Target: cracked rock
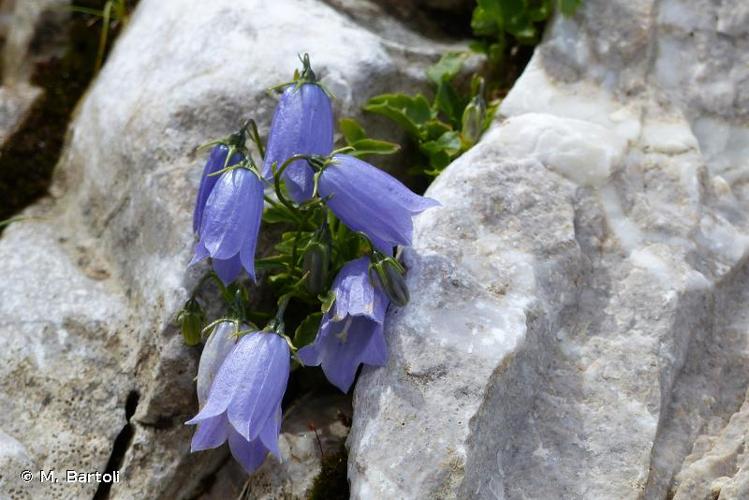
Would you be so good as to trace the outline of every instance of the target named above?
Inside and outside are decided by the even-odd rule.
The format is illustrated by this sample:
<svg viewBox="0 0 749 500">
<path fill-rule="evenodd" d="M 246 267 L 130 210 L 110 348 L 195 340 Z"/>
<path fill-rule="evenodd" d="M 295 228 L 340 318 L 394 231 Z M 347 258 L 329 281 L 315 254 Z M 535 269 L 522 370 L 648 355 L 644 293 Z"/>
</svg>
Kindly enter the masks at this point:
<svg viewBox="0 0 749 500">
<path fill-rule="evenodd" d="M 697 0 L 586 0 L 574 18 L 556 18 L 530 63 L 501 106 L 499 118 L 477 145 L 450 166 L 426 192 L 443 206 L 424 213 L 415 222 L 414 246 L 404 251 L 413 302 L 389 312 L 386 334 L 391 355 L 387 367 L 365 369 L 356 388 L 348 467 L 352 498 L 563 498 L 567 499 L 642 498 L 745 498 L 748 481 L 744 452 L 749 330 L 747 286 L 749 138 L 749 42 L 744 1 L 708 2 Z"/>
<path fill-rule="evenodd" d="M 186 498 L 196 493 L 225 460 L 226 450 L 189 454 L 191 428 L 182 425 L 198 409 L 193 387 L 199 350 L 182 345 L 174 319 L 203 270 L 186 271 L 193 245 L 190 217 L 202 165 L 190 152 L 204 141 L 228 134 L 250 115 L 267 131 L 275 102 L 265 89 L 289 79 L 298 63 L 297 54 L 308 50 L 318 74 L 337 97 L 338 116 L 360 114 L 360 105 L 373 95 L 394 89 L 417 91 L 428 87 L 424 72 L 446 46 L 413 32 L 405 39 L 387 37 L 407 30 L 385 15 L 378 22 L 393 25 L 380 33 L 356 23 L 347 13 L 318 0 L 249 1 L 141 0 L 92 86 L 80 102 L 48 197 L 25 211 L 36 218 L 9 225 L 0 238 L 0 339 L 0 407 L 0 498 L 91 498 L 98 484 L 26 483 L 18 476 L 22 469 L 103 471 L 126 424 L 133 433 L 125 449 L 115 452 L 122 480 L 110 487 L 109 498 Z M 126 401 L 134 390 L 141 398 L 129 423 L 126 419 Z M 362 120 L 374 134 L 373 122 Z"/>
</svg>

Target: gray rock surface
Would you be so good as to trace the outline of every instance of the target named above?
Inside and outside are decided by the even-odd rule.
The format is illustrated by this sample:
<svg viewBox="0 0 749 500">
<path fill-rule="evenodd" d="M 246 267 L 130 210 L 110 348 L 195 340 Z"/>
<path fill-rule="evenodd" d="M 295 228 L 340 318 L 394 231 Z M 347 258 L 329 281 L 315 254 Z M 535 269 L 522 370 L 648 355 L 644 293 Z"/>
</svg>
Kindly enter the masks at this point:
<svg viewBox="0 0 749 500">
<path fill-rule="evenodd" d="M 2 40 L 1 63 L 2 84 L 0 88 L 0 145 L 4 144 L 23 122 L 35 101 L 40 97 L 42 90 L 31 83 L 32 76 L 36 66 L 62 54 L 65 46 L 67 21 L 69 14 L 67 0 L 29 0 L 19 1 L 5 0 L 0 3 L 0 40 Z"/>
<path fill-rule="evenodd" d="M 386 368 L 365 370 L 355 390 L 353 427 L 349 439 L 349 474 L 353 498 L 718 498 L 746 498 L 749 481 L 745 451 L 749 347 L 748 220 L 749 128 L 749 11 L 745 2 L 587 0 L 573 19 L 556 18 L 542 46 L 501 106 L 502 116 L 476 147 L 452 164 L 427 191 L 444 206 L 422 214 L 416 222 L 414 246 L 404 252 L 413 302 L 390 312 L 387 336 L 392 356 Z"/>
<path fill-rule="evenodd" d="M 213 488 L 201 498 L 236 498 L 240 500 L 274 500 L 280 498 L 309 498 L 315 479 L 321 472 L 321 462 L 324 457 L 333 456 L 339 453 L 348 433 L 351 420 L 351 399 L 343 394 L 327 395 L 311 394 L 301 398 L 285 413 L 279 445 L 284 460 L 280 463 L 277 459 L 270 458 L 251 476 L 239 486 L 230 479 L 245 476 L 237 463 L 231 460 L 218 472 Z M 228 485 L 231 491 L 226 491 Z"/>
<path fill-rule="evenodd" d="M 203 488 L 200 482 L 226 462 L 226 449 L 189 455 L 191 429 L 181 424 L 197 409 L 193 382 L 199 350 L 184 346 L 174 324 L 175 316 L 203 270 L 186 271 L 193 242 L 190 217 L 203 161 L 189 154 L 197 144 L 229 133 L 250 114 L 266 131 L 275 102 L 265 89 L 290 78 L 300 52 L 309 51 L 316 70 L 338 98 L 336 112 L 343 116 L 358 113 L 363 100 L 392 88 L 416 90 L 426 87 L 424 70 L 445 47 L 391 22 L 389 30 L 370 31 L 342 12 L 316 0 L 251 1 L 141 0 L 100 74 L 80 104 L 49 197 L 25 212 L 37 218 L 10 225 L 0 238 L 0 275 L 5 276 L 0 292 L 0 407 L 0 498 L 91 498 L 98 484 L 26 483 L 19 477 L 21 470 L 104 471 L 108 462 L 121 471 L 121 482 L 111 485 L 110 498 L 183 498 Z M 408 32 L 408 38 L 388 36 Z"/>
</svg>

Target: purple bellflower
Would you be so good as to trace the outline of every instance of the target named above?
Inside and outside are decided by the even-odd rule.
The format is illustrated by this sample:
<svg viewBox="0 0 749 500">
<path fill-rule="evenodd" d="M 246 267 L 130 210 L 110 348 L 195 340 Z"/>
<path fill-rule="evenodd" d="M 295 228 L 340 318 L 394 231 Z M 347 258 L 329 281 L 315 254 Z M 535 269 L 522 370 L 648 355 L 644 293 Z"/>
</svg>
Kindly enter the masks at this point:
<svg viewBox="0 0 749 500">
<path fill-rule="evenodd" d="M 392 247 L 396 245 L 411 245 L 413 227 L 412 218 L 426 209 L 440 205 L 435 200 L 417 195 L 393 177 L 381 170 L 352 156 L 339 154 L 334 156 L 319 178 L 319 193 L 321 197 L 330 197 L 326 203 L 339 219 L 353 230 L 364 232 L 377 249 L 388 255 L 392 255 Z"/>
<path fill-rule="evenodd" d="M 307 366 L 321 365 L 328 380 L 346 393 L 353 382 L 359 364 L 363 363 L 380 367 L 386 363 L 388 354 L 383 332 L 383 324 L 389 301 L 382 290 L 372 285 L 369 276 L 369 257 L 362 257 L 345 264 L 335 279 L 333 285 L 335 300 L 333 307 L 323 316 L 320 328 L 313 343 L 304 347 L 298 351 L 297 356 Z"/>
<path fill-rule="evenodd" d="M 273 117 L 267 144 L 263 167 L 263 176 L 269 181 L 273 179 L 272 164 L 276 162 L 276 168 L 280 168 L 287 159 L 296 154 L 328 156 L 333 148 L 333 131 L 334 127 L 332 107 L 330 99 L 323 89 L 315 83 L 289 84 L 282 94 Z M 311 198 L 313 191 L 313 171 L 305 160 L 296 160 L 284 170 L 283 177 L 290 197 L 297 203 L 301 203 Z"/>
<path fill-rule="evenodd" d="M 286 340 L 274 333 L 256 332 L 241 337 L 222 361 L 221 357 L 228 343 L 227 332 L 233 334 L 233 327 L 225 328 L 220 324 L 214 332 L 206 345 L 198 375 L 200 412 L 186 423 L 190 425 L 198 424 L 198 428 L 193 437 L 191 447 L 192 452 L 218 447 L 228 440 L 231 453 L 249 474 L 260 466 L 269 452 L 280 458 L 278 443 L 281 421 L 281 403 L 288 379 L 290 364 L 290 351 Z M 201 390 L 211 379 L 210 388 L 204 400 L 200 400 Z"/>
<path fill-rule="evenodd" d="M 194 264 L 210 256 L 213 261 L 213 269 L 226 285 L 235 280 L 243 267 L 254 281 L 255 279 L 254 257 L 261 222 L 264 203 L 263 197 L 264 183 L 254 172 L 246 168 L 240 167 L 222 173 L 208 196 L 203 213 L 199 233 L 200 239 L 195 248 L 195 254 L 190 264 Z"/>
<path fill-rule="evenodd" d="M 229 150 L 229 147 L 223 144 L 219 144 L 212 149 L 204 168 L 196 200 L 193 217 L 193 229 L 195 233 L 199 233 L 203 213 L 206 202 L 215 185 L 219 177 L 210 175 L 220 170 L 225 167 L 238 163 L 244 159 L 244 155 L 238 152 L 234 153 L 229 161 L 226 161 Z"/>
</svg>

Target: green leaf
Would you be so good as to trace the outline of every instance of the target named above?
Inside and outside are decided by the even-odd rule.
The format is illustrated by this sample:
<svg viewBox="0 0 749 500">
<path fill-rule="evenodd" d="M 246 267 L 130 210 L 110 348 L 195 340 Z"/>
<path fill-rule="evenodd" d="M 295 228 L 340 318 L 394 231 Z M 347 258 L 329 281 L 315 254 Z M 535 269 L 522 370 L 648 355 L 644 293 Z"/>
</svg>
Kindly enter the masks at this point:
<svg viewBox="0 0 749 500">
<path fill-rule="evenodd" d="M 491 36 L 497 33 L 498 29 L 497 23 L 487 10 L 486 10 L 480 6 L 473 11 L 471 22 L 471 27 L 475 35 L 480 36 Z"/>
<path fill-rule="evenodd" d="M 534 44 L 537 40 L 537 36 L 538 32 L 535 26 L 529 22 L 527 24 L 523 24 L 513 28 L 510 32 L 520 43 L 525 44 Z"/>
<path fill-rule="evenodd" d="M 430 164 L 433 168 L 441 170 L 449 164 L 451 160 L 461 152 L 462 145 L 459 133 L 455 131 L 451 131 L 443 134 L 438 140 L 425 142 L 420 145 L 420 150 L 428 156 Z"/>
<path fill-rule="evenodd" d="M 523 24 L 526 16 L 526 0 L 498 0 L 497 3 L 500 11 L 499 16 L 508 30 L 514 25 Z"/>
<path fill-rule="evenodd" d="M 568 16 L 572 16 L 576 11 L 582 3 L 582 0 L 558 0 L 559 5 L 559 9 L 563 15 Z"/>
<path fill-rule="evenodd" d="M 412 136 L 419 137 L 419 126 L 432 118 L 432 112 L 429 103 L 423 95 L 410 96 L 402 94 L 384 94 L 371 98 L 364 107 L 364 110 L 379 114 L 392 120 L 398 124 Z"/>
<path fill-rule="evenodd" d="M 440 137 L 437 142 L 448 154 L 453 155 L 460 153 L 461 149 L 461 144 L 458 132 L 453 131 L 447 132 Z"/>
<path fill-rule="evenodd" d="M 366 139 L 366 135 L 365 131 L 356 120 L 349 118 L 344 118 L 339 121 L 339 127 L 348 145 L 352 145 L 359 140 Z"/>
<path fill-rule="evenodd" d="M 499 42 L 490 44 L 488 47 L 487 55 L 489 59 L 498 65 L 503 61 L 504 57 L 504 50 L 505 44 L 503 40 Z"/>
<path fill-rule="evenodd" d="M 439 84 L 445 80 L 450 81 L 457 75 L 462 67 L 463 63 L 467 56 L 466 52 L 448 52 L 441 57 L 439 61 L 427 70 L 427 75 L 435 84 Z"/>
<path fill-rule="evenodd" d="M 436 140 L 444 134 L 453 130 L 451 126 L 439 120 L 431 120 L 425 124 L 422 129 L 422 134 L 421 141 L 429 141 Z"/>
<path fill-rule="evenodd" d="M 276 269 L 288 267 L 288 260 L 290 260 L 287 256 L 281 255 L 269 256 L 271 257 L 260 258 L 255 260 L 255 266 L 256 270 Z"/>
<path fill-rule="evenodd" d="M 551 15 L 553 7 L 552 4 L 552 0 L 543 0 L 540 5 L 536 6 L 530 6 L 528 11 L 528 15 L 531 21 L 536 22 L 542 22 L 549 18 Z"/>
<path fill-rule="evenodd" d="M 452 84 L 447 80 L 441 80 L 438 85 L 435 101 L 436 108 L 443 113 L 454 128 L 458 128 L 463 111 L 466 104 L 457 93 Z"/>
<path fill-rule="evenodd" d="M 361 157 L 369 155 L 387 155 L 397 153 L 400 149 L 400 145 L 387 141 L 364 138 L 364 139 L 359 140 L 350 145 L 356 150 L 350 154 L 356 157 Z"/>
<path fill-rule="evenodd" d="M 501 4 L 503 0 L 478 0 L 476 9 L 474 11 L 471 25 L 477 35 L 491 35 L 503 30 L 503 12 Z"/>
<path fill-rule="evenodd" d="M 284 232 L 281 236 L 281 241 L 275 245 L 275 249 L 280 253 L 290 255 L 292 254 L 295 240 L 297 244 L 297 257 L 300 257 L 302 249 L 307 245 L 313 234 L 311 231 L 301 231 L 299 232 L 291 231 L 289 232 Z M 299 235 L 297 241 L 297 234 Z"/>
<path fill-rule="evenodd" d="M 282 223 L 287 222 L 292 223 L 294 222 L 294 218 L 289 209 L 283 205 L 279 204 L 279 205 L 267 207 L 263 214 L 263 222 L 270 224 Z"/>
<path fill-rule="evenodd" d="M 474 40 L 469 43 L 469 48 L 474 52 L 482 54 L 488 54 L 489 49 L 489 45 L 486 41 L 482 40 Z"/>
<path fill-rule="evenodd" d="M 322 313 L 319 312 L 315 312 L 306 317 L 297 328 L 295 332 L 293 342 L 295 347 L 300 348 L 305 346 L 313 342 L 319 329 L 320 324 L 322 317 Z"/>
</svg>

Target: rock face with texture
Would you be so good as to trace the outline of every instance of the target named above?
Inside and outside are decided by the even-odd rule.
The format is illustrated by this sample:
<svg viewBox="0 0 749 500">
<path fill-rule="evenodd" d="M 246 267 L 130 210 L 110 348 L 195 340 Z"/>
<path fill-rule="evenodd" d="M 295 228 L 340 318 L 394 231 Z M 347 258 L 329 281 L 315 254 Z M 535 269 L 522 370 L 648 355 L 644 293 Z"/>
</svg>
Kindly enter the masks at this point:
<svg viewBox="0 0 749 500">
<path fill-rule="evenodd" d="M 69 13 L 66 0 L 0 0 L 0 38 L 3 44 L 1 53 L 2 85 L 0 85 L 0 146 L 4 143 L 23 122 L 35 101 L 42 93 L 41 89 L 31 83 L 32 74 L 37 65 L 61 54 L 65 39 L 65 28 Z"/>
<path fill-rule="evenodd" d="M 237 462 L 230 460 L 218 472 L 211 488 L 202 495 L 200 499 L 274 500 L 280 498 L 308 498 L 316 478 L 321 472 L 323 458 L 338 454 L 349 431 L 351 414 L 350 397 L 341 394 L 329 395 L 312 394 L 300 398 L 285 414 L 282 434 L 279 439 L 279 447 L 284 458 L 283 462 L 270 458 L 251 476 L 247 477 Z"/>
<path fill-rule="evenodd" d="M 353 427 L 349 439 L 349 475 L 353 498 L 746 498 L 749 488 L 745 449 L 749 377 L 749 268 L 746 263 L 749 246 L 749 7 L 742 1 L 663 0 L 587 0 L 573 19 L 557 18 L 531 62 L 501 106 L 501 116 L 479 144 L 449 167 L 426 192 L 444 205 L 418 217 L 413 247 L 404 252 L 413 302 L 390 312 L 387 335 L 392 357 L 385 368 L 365 370 L 355 390 Z"/>
<path fill-rule="evenodd" d="M 0 408 L 0 498 L 79 498 L 107 492 L 108 485 L 22 482 L 21 470 L 104 471 L 107 466 L 121 471 L 121 482 L 111 485 L 110 498 L 181 498 L 200 493 L 202 481 L 226 461 L 226 449 L 189 455 L 191 429 L 182 423 L 197 410 L 193 382 L 199 350 L 184 346 L 173 320 L 204 270 L 186 271 L 193 244 L 190 219 L 202 161 L 189 153 L 206 140 L 228 134 L 250 115 L 267 131 L 275 101 L 265 90 L 290 78 L 300 52 L 308 51 L 318 74 L 338 98 L 336 112 L 341 116 L 355 115 L 368 97 L 395 88 L 415 91 L 427 87 L 424 70 L 446 47 L 390 21 L 388 30 L 370 31 L 348 13 L 316 0 L 253 1 L 141 0 L 93 85 L 80 104 L 63 158 L 56 170 L 51 196 L 26 211 L 37 218 L 8 226 L 0 240 L 0 273 L 4 278 L 0 293 Z"/>
</svg>

